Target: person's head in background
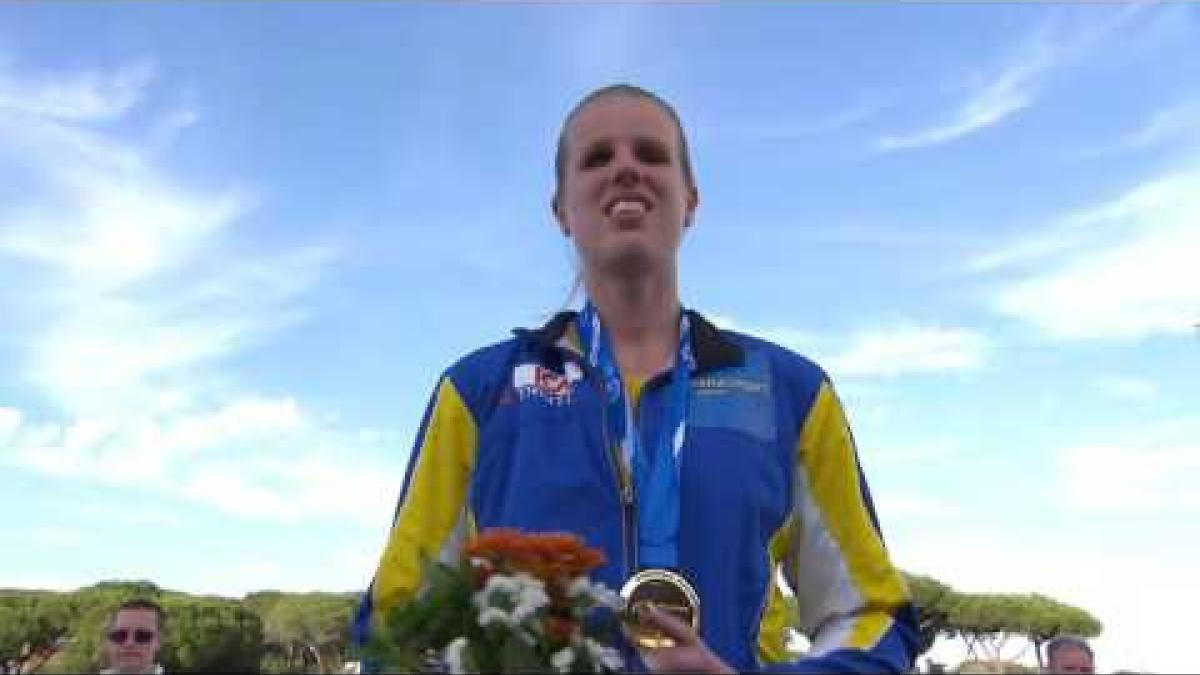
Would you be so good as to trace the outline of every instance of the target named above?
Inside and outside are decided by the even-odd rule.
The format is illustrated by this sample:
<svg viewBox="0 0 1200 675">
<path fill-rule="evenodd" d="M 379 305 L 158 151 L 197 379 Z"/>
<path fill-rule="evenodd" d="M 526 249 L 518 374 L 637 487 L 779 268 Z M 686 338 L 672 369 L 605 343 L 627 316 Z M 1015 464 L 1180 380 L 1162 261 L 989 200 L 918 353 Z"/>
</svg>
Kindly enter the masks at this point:
<svg viewBox="0 0 1200 675">
<path fill-rule="evenodd" d="M 1094 656 L 1091 648 L 1084 638 L 1073 636 L 1059 636 L 1049 641 L 1045 647 L 1046 655 L 1046 673 L 1075 673 L 1090 674 L 1095 672 L 1094 663 Z"/>
<path fill-rule="evenodd" d="M 161 644 L 162 631 L 165 623 L 165 615 L 161 607 L 152 600 L 129 600 L 119 607 L 106 627 L 105 639 L 108 668 L 105 672 L 114 673 L 152 673 L 158 670 L 156 660 Z"/>
<path fill-rule="evenodd" d="M 633 85 L 621 84 L 601 88 L 584 97 L 564 120 L 555 157 L 556 184 L 551 206 L 562 233 L 571 238 L 583 264 L 583 281 L 589 286 L 600 277 L 650 277 L 674 290 L 677 254 L 685 229 L 689 226 L 699 199 L 686 139 L 677 112 L 657 95 Z"/>
</svg>

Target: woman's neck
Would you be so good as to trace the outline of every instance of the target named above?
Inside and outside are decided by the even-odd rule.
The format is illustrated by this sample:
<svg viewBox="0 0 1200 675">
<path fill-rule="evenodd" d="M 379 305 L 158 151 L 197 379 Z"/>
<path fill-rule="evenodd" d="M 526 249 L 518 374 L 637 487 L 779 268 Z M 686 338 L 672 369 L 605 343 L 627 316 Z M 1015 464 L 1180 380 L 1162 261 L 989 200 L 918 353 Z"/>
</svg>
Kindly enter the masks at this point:
<svg viewBox="0 0 1200 675">
<path fill-rule="evenodd" d="M 619 368 L 624 375 L 641 378 L 648 378 L 672 367 L 678 350 L 680 305 L 676 278 L 673 273 L 648 273 L 630 277 L 613 278 L 598 275 L 584 280 L 588 296 L 596 307 L 613 348 Z"/>
</svg>

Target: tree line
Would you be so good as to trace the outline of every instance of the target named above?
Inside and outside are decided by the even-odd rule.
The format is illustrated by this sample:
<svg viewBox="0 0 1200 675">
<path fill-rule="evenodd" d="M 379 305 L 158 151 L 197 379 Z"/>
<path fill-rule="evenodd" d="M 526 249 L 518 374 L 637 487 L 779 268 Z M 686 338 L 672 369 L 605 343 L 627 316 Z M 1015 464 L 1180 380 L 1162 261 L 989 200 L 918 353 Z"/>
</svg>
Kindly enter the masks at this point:
<svg viewBox="0 0 1200 675">
<path fill-rule="evenodd" d="M 158 588 L 153 582 L 104 582 L 71 592 L 0 590 L 0 663 L 14 658 L 47 672 L 94 673 L 104 667 L 104 624 L 123 601 L 133 598 L 153 599 L 163 607 L 167 617 L 159 659 L 168 673 L 239 672 L 283 673 L 340 671 L 348 646 L 348 623 L 358 599 L 358 593 L 286 593 L 274 591 L 255 592 L 241 599 L 195 595 Z"/>
<path fill-rule="evenodd" d="M 1004 650 L 1014 639 L 1023 641 L 1035 650 L 1039 666 L 1043 666 L 1043 648 L 1045 643 L 1056 636 L 1067 634 L 1090 638 L 1099 636 L 1103 627 L 1101 622 L 1085 610 L 1040 594 L 964 593 L 928 576 L 905 574 L 918 612 L 922 636 L 922 652 L 927 651 L 938 636 L 962 640 L 969 654 L 976 660 L 998 662 L 1004 660 Z"/>
<path fill-rule="evenodd" d="M 190 594 L 162 589 L 148 581 L 107 581 L 70 592 L 0 589 L 0 662 L 16 659 L 47 672 L 94 673 L 103 667 L 103 625 L 120 603 L 131 598 L 153 599 L 163 607 L 168 617 L 159 660 L 169 673 L 229 672 L 320 673 L 339 672 L 350 651 L 348 626 L 358 599 L 358 593 L 289 593 L 262 590 L 238 599 Z M 962 640 L 970 654 L 980 660 L 1000 661 L 1005 648 L 1013 639 L 1025 640 L 1036 649 L 1040 661 L 1043 643 L 1059 634 L 1074 634 L 1092 638 L 1100 634 L 1103 625 L 1086 611 L 1039 594 L 981 594 L 960 592 L 928 576 L 906 575 L 919 614 L 923 654 L 939 636 Z"/>
</svg>

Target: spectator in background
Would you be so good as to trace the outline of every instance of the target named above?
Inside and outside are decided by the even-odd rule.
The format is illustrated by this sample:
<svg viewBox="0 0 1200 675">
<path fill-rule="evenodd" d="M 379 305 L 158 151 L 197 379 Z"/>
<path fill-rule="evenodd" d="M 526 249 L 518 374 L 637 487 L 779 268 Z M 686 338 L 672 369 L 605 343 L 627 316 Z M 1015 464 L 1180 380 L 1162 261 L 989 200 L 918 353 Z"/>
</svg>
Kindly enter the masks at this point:
<svg viewBox="0 0 1200 675">
<path fill-rule="evenodd" d="M 126 674 L 141 673 L 163 673 L 163 667 L 156 662 L 161 643 L 162 631 L 165 624 L 165 613 L 159 605 L 149 600 L 130 600 L 120 606 L 107 626 L 105 651 L 109 667 L 101 672 Z"/>
<path fill-rule="evenodd" d="M 1048 642 L 1045 648 L 1046 654 L 1046 673 L 1081 674 L 1090 674 L 1095 672 L 1093 651 L 1086 641 L 1080 637 L 1067 635 L 1057 637 Z"/>
</svg>

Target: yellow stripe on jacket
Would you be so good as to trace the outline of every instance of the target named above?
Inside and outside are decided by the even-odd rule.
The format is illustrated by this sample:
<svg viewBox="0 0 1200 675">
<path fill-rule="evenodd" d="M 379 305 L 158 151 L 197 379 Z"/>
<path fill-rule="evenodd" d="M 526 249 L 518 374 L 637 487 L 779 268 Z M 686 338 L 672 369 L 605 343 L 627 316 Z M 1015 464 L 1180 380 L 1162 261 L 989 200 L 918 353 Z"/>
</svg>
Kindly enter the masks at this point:
<svg viewBox="0 0 1200 675">
<path fill-rule="evenodd" d="M 855 447 L 845 414 L 829 382 L 824 382 L 804 424 L 799 442 L 797 491 L 798 533 L 794 539 L 793 566 L 789 579 L 797 588 L 802 624 L 810 631 L 821 631 L 813 637 L 814 652 L 823 653 L 839 648 L 872 649 L 892 625 L 892 612 L 908 600 L 907 589 L 899 572 L 892 564 L 869 513 L 865 495 L 861 486 Z M 814 578 L 813 570 L 825 570 L 824 578 Z"/>
<path fill-rule="evenodd" d="M 788 629 L 794 626 L 796 622 L 795 618 L 791 613 L 791 606 L 777 580 L 777 575 L 780 565 L 786 564 L 786 558 L 792 534 L 794 519 L 790 516 L 772 538 L 769 544 L 769 556 L 771 572 L 766 603 L 760 620 L 758 644 L 758 659 L 761 664 L 781 663 L 789 660 L 792 656 L 788 649 Z"/>
<path fill-rule="evenodd" d="M 466 507 L 467 492 L 477 455 L 478 433 L 474 419 L 450 378 L 442 380 L 420 444 L 410 462 L 415 462 L 376 574 L 373 589 L 373 622 L 378 628 L 385 613 L 420 588 L 423 565 L 447 555 L 446 546 L 459 544 L 460 536 L 451 536 L 464 528 L 473 528 L 469 511 Z"/>
</svg>

